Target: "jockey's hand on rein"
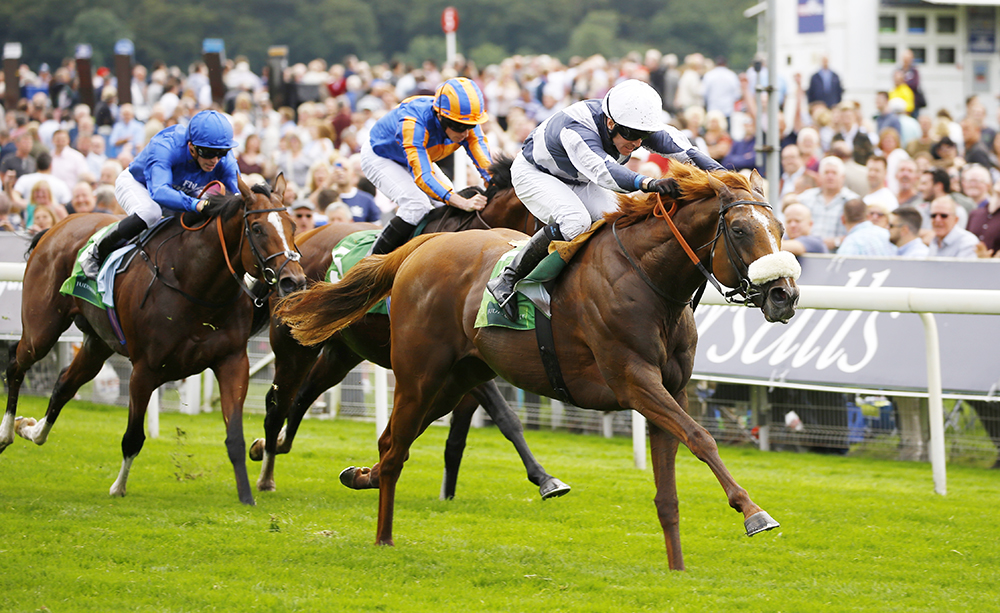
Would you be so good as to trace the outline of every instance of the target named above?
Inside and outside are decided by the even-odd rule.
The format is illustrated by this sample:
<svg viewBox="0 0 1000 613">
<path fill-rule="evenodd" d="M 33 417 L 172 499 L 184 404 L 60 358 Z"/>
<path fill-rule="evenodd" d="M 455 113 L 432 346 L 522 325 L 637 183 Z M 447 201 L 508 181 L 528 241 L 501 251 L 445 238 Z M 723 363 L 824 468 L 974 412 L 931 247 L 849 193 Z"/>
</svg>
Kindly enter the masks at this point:
<svg viewBox="0 0 1000 613">
<path fill-rule="evenodd" d="M 681 197 L 681 192 L 679 186 L 674 178 L 662 178 L 648 181 L 642 190 L 648 192 L 655 192 L 673 199 L 677 199 Z"/>
</svg>

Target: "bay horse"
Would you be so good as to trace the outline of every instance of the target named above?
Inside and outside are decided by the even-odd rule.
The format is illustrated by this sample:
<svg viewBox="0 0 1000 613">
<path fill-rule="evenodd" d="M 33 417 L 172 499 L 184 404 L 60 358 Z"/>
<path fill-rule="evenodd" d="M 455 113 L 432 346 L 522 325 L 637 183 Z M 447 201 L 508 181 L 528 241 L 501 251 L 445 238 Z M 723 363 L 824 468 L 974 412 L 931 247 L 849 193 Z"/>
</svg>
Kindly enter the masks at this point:
<svg viewBox="0 0 1000 613">
<path fill-rule="evenodd" d="M 392 361 L 396 377 L 394 408 L 388 427 L 379 440 L 380 461 L 370 469 L 347 469 L 340 477 L 350 488 L 380 488 L 377 543 L 391 546 L 395 487 L 411 444 L 434 419 L 450 410 L 470 388 L 498 374 L 520 388 L 552 397 L 571 396 L 577 406 L 604 411 L 634 409 L 649 421 L 657 514 L 663 530 L 670 569 L 683 569 L 675 475 L 676 450 L 681 442 L 710 467 L 723 488 L 730 506 L 743 514 L 748 536 L 779 526 L 731 477 L 710 434 L 687 414 L 686 387 L 693 368 L 697 336 L 691 305 L 692 295 L 711 276 L 762 311 L 767 321 L 788 321 L 798 300 L 798 265 L 790 254 L 779 252 L 782 229 L 764 200 L 762 179 L 755 172 L 750 179 L 728 172 L 709 173 L 678 163 L 670 168 L 684 196 L 666 213 L 660 195 L 621 196 L 619 211 L 611 213 L 565 268 L 551 294 L 552 333 L 565 384 L 558 393 L 546 374 L 534 333 L 494 327 L 473 327 L 492 268 L 519 233 L 501 230 L 420 236 L 392 254 L 364 259 L 338 284 L 319 284 L 287 298 L 277 312 L 303 344 L 318 343 L 362 315 L 372 303 L 391 291 Z"/>
<path fill-rule="evenodd" d="M 211 367 L 218 379 L 228 455 L 234 469 L 239 500 L 248 505 L 255 504 L 246 470 L 242 412 L 249 382 L 248 342 L 253 314 L 253 300 L 243 281 L 246 272 L 283 295 L 305 287 L 305 277 L 293 245 L 294 224 L 280 200 L 286 181 L 279 174 L 273 193 L 264 183 L 250 189 L 240 180 L 240 194 L 213 195 L 201 216 L 208 219 L 192 228 L 184 223 L 184 215 L 168 222 L 149 241 L 115 281 L 114 302 L 124 343 L 118 340 L 108 313 L 84 300 L 58 293 L 61 285 L 71 274 L 79 250 L 96 230 L 120 218 L 102 214 L 71 215 L 53 227 L 34 243 L 25 269 L 22 305 L 22 336 L 11 349 L 6 376 L 10 392 L 0 431 L 0 451 L 12 443 L 15 433 L 40 445 L 45 442 L 62 409 L 84 383 L 93 379 L 113 352 L 127 356 L 131 362 L 128 424 L 121 443 L 123 460 L 119 474 L 109 491 L 112 496 L 125 496 L 128 473 L 145 440 L 143 421 L 151 394 L 164 383 L 191 376 Z M 44 418 L 15 418 L 19 390 L 27 370 L 50 351 L 61 335 L 73 322 L 85 334 L 81 349 L 56 380 Z"/>
<path fill-rule="evenodd" d="M 385 314 L 370 313 L 316 346 L 303 346 L 291 336 L 289 329 L 276 318 L 271 319 L 270 339 L 275 358 L 273 383 L 266 396 L 265 439 L 255 439 L 250 448 L 250 460 L 263 461 L 257 485 L 259 491 L 275 491 L 274 471 L 276 455 L 290 452 L 296 433 L 307 410 L 327 389 L 339 383 L 364 359 L 391 369 L 389 319 Z M 455 407 L 445 451 L 445 463 L 441 499 L 452 499 L 473 413 L 481 404 L 508 440 L 512 442 L 526 468 L 528 479 L 537 486 L 543 499 L 565 494 L 571 488 L 546 472 L 531 452 L 525 440 L 521 423 L 503 398 L 495 382 L 491 380 L 473 388 Z M 533 232 L 537 222 L 515 195 L 510 178 L 511 158 L 501 157 L 491 167 L 491 180 L 486 189 L 487 204 L 481 212 L 467 212 L 451 207 L 442 207 L 431 213 L 425 232 L 444 232 L 501 227 Z M 323 282 L 331 263 L 333 250 L 342 239 L 351 234 L 376 227 L 369 223 L 327 224 L 297 237 L 296 244 L 302 255 L 302 265 L 309 282 Z M 278 297 L 271 297 L 272 310 Z"/>
</svg>

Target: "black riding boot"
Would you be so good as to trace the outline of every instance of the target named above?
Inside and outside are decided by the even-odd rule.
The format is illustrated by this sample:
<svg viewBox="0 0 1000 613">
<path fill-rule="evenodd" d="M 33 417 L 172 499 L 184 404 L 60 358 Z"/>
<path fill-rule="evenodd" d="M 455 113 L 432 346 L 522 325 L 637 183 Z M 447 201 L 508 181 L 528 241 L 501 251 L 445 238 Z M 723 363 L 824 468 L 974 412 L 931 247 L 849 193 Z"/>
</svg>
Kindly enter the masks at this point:
<svg viewBox="0 0 1000 613">
<path fill-rule="evenodd" d="M 89 255 L 82 264 L 82 270 L 85 276 L 92 280 L 96 280 L 100 268 L 106 258 L 117 249 L 123 246 L 130 240 L 147 228 L 146 224 L 137 214 L 133 214 L 118 223 L 116 227 L 103 236 L 91 250 Z"/>
<path fill-rule="evenodd" d="M 398 217 L 394 217 L 380 234 L 372 248 L 371 255 L 388 254 L 405 243 L 413 236 L 416 226 L 408 223 Z"/>
<path fill-rule="evenodd" d="M 535 233 L 524 247 L 498 277 L 488 282 L 487 289 L 495 297 L 502 308 L 506 317 L 513 322 L 518 320 L 516 300 L 513 300 L 515 284 L 531 272 L 548 254 L 548 246 L 552 240 L 564 240 L 557 225 L 551 224 Z"/>
</svg>

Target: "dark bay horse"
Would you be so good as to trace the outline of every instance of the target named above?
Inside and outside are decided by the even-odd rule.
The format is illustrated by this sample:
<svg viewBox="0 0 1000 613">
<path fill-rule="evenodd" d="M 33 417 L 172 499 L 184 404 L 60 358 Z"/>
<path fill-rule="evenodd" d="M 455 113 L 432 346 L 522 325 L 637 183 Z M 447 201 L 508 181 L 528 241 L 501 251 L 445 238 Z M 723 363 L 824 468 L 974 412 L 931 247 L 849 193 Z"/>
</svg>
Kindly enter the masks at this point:
<svg viewBox="0 0 1000 613">
<path fill-rule="evenodd" d="M 117 220 L 116 216 L 97 214 L 72 215 L 51 228 L 34 246 L 25 269 L 21 340 L 12 348 L 6 376 L 9 387 L 8 402 L 0 430 L 0 451 L 13 442 L 14 432 L 40 445 L 45 442 L 63 407 L 84 383 L 94 378 L 114 351 L 128 357 L 132 363 L 128 425 L 122 440 L 123 461 L 119 476 L 110 489 L 111 496 L 124 496 L 130 467 L 145 441 L 143 420 L 151 394 L 162 384 L 212 369 L 218 379 L 228 454 L 234 468 L 239 499 L 246 504 L 255 504 L 246 471 L 242 413 L 249 382 L 247 347 L 253 314 L 252 300 L 242 280 L 247 272 L 283 295 L 305 287 L 305 278 L 293 245 L 294 225 L 280 199 L 286 181 L 279 175 L 273 192 L 264 184 L 251 189 L 240 182 L 240 194 L 212 196 L 203 214 L 208 220 L 190 228 L 178 217 L 152 237 L 125 272 L 118 274 L 113 297 L 125 344 L 118 342 L 107 312 L 81 299 L 60 294 L 59 288 L 71 273 L 79 249 L 96 230 Z M 48 353 L 72 322 L 85 334 L 82 348 L 56 381 L 45 416 L 40 420 L 14 417 L 20 388 L 27 370 Z"/>
<path fill-rule="evenodd" d="M 735 288 L 770 321 L 786 321 L 793 315 L 799 292 L 794 281 L 799 268 L 790 254 L 779 252 L 782 229 L 763 200 L 762 181 L 756 174 L 749 181 L 736 173 L 709 174 L 689 166 L 675 165 L 672 171 L 684 195 L 671 216 L 657 195 L 622 196 L 619 208 L 576 254 L 553 289 L 551 308 L 555 348 L 568 391 L 578 406 L 604 411 L 634 409 L 649 421 L 657 513 L 664 533 L 670 568 L 682 569 L 674 462 L 680 442 L 710 467 L 724 489 L 729 505 L 743 514 L 749 535 L 779 526 L 731 477 L 710 434 L 688 415 L 685 387 L 693 370 L 697 333 L 689 300 L 711 270 L 721 284 Z M 392 254 L 364 259 L 338 284 L 321 284 L 287 298 L 278 311 L 302 343 L 318 343 L 362 315 L 374 301 L 392 291 L 392 362 L 396 378 L 394 408 L 388 427 L 379 441 L 380 462 L 370 469 L 347 469 L 341 479 L 353 488 L 380 488 L 377 544 L 391 544 L 395 487 L 411 444 L 434 419 L 450 410 L 470 388 L 498 374 L 523 389 L 559 398 L 545 373 L 534 332 L 473 327 L 491 269 L 519 233 L 496 230 L 421 236 Z"/>
<path fill-rule="evenodd" d="M 388 316 L 370 313 L 329 338 L 322 345 L 303 346 L 292 337 L 288 328 L 275 318 L 271 320 L 270 338 L 275 357 L 273 383 L 266 396 L 265 439 L 256 439 L 250 448 L 250 459 L 263 462 L 257 486 L 262 492 L 275 490 L 274 470 L 276 454 L 288 453 L 305 413 L 321 394 L 344 379 L 349 371 L 364 359 L 390 369 L 390 329 Z M 441 499 L 454 498 L 459 469 L 473 412 L 481 404 L 503 434 L 513 443 L 526 468 L 528 479 L 538 486 L 543 499 L 565 494 L 570 487 L 548 474 L 532 454 L 524 439 L 521 423 L 504 400 L 495 382 L 490 380 L 474 388 L 455 408 L 445 452 L 445 467 Z M 426 231 L 430 233 L 501 227 L 534 232 L 536 221 L 514 194 L 510 179 L 510 158 L 500 158 L 491 169 L 492 178 L 486 190 L 487 205 L 480 213 L 467 212 L 451 207 L 442 207 L 432 212 Z M 330 266 L 334 247 L 348 234 L 376 227 L 369 224 L 328 224 L 296 238 L 305 273 L 310 282 L 323 281 Z"/>
</svg>

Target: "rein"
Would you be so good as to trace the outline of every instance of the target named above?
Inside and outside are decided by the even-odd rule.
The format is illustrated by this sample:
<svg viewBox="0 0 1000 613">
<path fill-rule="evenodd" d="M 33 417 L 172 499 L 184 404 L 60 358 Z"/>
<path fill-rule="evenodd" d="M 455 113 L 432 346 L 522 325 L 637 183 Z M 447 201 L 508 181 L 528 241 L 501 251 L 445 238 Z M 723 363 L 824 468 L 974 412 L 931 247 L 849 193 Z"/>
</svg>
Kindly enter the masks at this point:
<svg viewBox="0 0 1000 613">
<path fill-rule="evenodd" d="M 732 208 L 742 205 L 753 205 L 771 208 L 770 203 L 750 200 L 737 200 L 720 206 L 718 229 L 714 238 L 699 249 L 709 246 L 713 247 L 709 255 L 710 263 L 714 253 L 714 246 L 724 234 L 728 259 L 739 275 L 740 283 L 739 287 L 726 293 L 715 277 L 702 263 L 678 229 L 672 218 L 677 209 L 677 202 L 673 201 L 669 210 L 665 210 L 662 197 L 657 193 L 657 202 L 652 209 L 654 217 L 663 219 L 669 227 L 673 235 L 694 265 L 725 299 L 728 303 L 746 306 L 755 306 L 754 300 L 761 296 L 760 288 L 750 280 L 747 273 L 748 267 L 731 245 L 730 232 L 725 215 Z M 616 228 L 617 218 L 612 225 L 612 232 L 627 260 L 644 282 L 659 296 L 676 304 L 692 304 L 692 310 L 696 307 L 707 284 L 702 283 L 692 300 L 683 301 L 668 295 L 664 291 L 654 284 L 628 252 L 618 235 Z"/>
<path fill-rule="evenodd" d="M 268 292 L 262 296 L 256 296 L 246 285 L 236 272 L 231 262 L 220 216 L 215 217 L 219 240 L 227 267 L 242 292 L 249 296 L 257 308 L 261 308 L 265 305 L 279 278 L 282 269 L 291 261 L 298 261 L 301 256 L 297 250 L 277 252 L 264 258 L 251 236 L 248 217 L 253 214 L 264 214 L 284 211 L 285 207 L 256 210 L 247 210 L 244 202 L 243 224 L 244 230 L 240 237 L 239 249 L 241 252 L 244 236 L 249 244 L 257 266 L 263 271 L 264 279 L 268 287 Z M 159 273 L 159 268 L 144 252 L 140 252 L 154 274 L 154 281 L 158 278 L 167 287 L 179 293 L 190 301 L 200 306 L 217 309 L 227 307 L 240 297 L 240 293 L 236 294 L 233 299 L 223 303 L 212 303 L 191 295 L 165 280 Z M 180 224 L 185 231 L 196 231 L 204 229 L 211 223 L 211 217 L 199 226 L 190 227 L 185 224 L 181 215 Z M 276 271 L 267 267 L 267 263 L 280 255 L 286 255 L 286 260 Z M 147 297 L 152 286 L 152 282 L 146 292 L 143 303 Z"/>
</svg>

